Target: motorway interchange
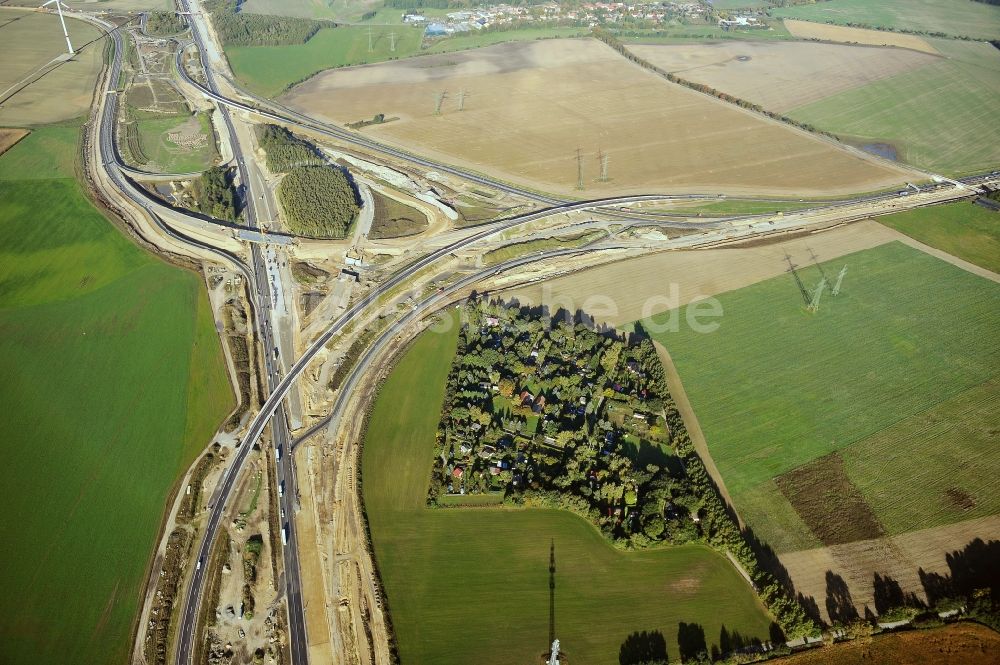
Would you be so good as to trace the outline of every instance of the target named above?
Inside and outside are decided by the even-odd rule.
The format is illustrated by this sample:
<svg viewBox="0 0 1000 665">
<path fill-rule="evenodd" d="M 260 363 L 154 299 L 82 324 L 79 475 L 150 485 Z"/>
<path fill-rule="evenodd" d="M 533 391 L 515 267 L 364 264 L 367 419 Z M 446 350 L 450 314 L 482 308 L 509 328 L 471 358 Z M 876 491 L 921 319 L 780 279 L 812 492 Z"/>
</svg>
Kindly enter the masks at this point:
<svg viewBox="0 0 1000 665">
<path fill-rule="evenodd" d="M 296 384 L 329 344 L 367 325 L 393 299 L 418 278 L 425 283 L 455 261 L 456 252 L 517 240 L 512 232 L 567 213 L 584 211 L 627 228 L 631 225 L 681 226 L 699 231 L 665 242 L 631 241 L 610 237 L 585 247 L 551 250 L 514 258 L 488 268 L 465 270 L 425 297 L 415 299 L 407 311 L 381 328 L 341 385 L 329 414 L 306 430 L 306 436 L 322 433 L 342 442 L 334 466 L 340 488 L 354 492 L 354 479 L 340 475 L 354 473 L 357 431 L 344 415 L 355 414 L 366 405 L 373 379 L 385 366 L 385 360 L 421 329 L 421 320 L 479 288 L 487 287 L 501 274 L 508 275 L 528 266 L 549 267 L 552 273 L 572 271 L 608 260 L 667 249 L 696 248 L 844 222 L 903 209 L 967 197 L 994 176 L 979 176 L 958 182 L 939 180 L 906 197 L 897 192 L 867 196 L 799 211 L 776 221 L 753 217 L 728 223 L 668 221 L 628 207 L 643 203 L 679 199 L 715 199 L 704 195 L 647 195 L 583 202 L 562 200 L 431 161 L 320 122 L 242 92 L 225 73 L 224 59 L 196 2 L 183 0 L 183 8 L 189 12 L 192 44 L 200 56 L 205 84 L 192 79 L 178 57 L 178 71 L 187 83 L 217 104 L 245 196 L 245 226 L 251 231 L 278 217 L 269 191 L 260 191 L 263 182 L 252 145 L 252 122 L 275 122 L 362 149 L 375 156 L 441 172 L 533 202 L 540 209 L 479 227 L 438 248 L 411 259 L 354 302 L 296 357 L 289 318 L 277 314 L 286 307 L 273 281 L 283 274 L 278 265 L 287 261 L 287 247 L 215 241 L 211 233 L 191 231 L 204 228 L 205 220 L 178 220 L 178 213 L 153 199 L 127 176 L 115 143 L 118 102 L 117 88 L 127 36 L 118 28 L 90 15 L 82 17 L 105 28 L 114 44 L 114 55 L 105 72 L 88 146 L 87 172 L 96 190 L 150 242 L 169 252 L 228 266 L 243 275 L 262 358 L 266 399 L 250 420 L 208 504 L 205 525 L 196 547 L 182 601 L 172 660 L 180 665 L 194 662 L 203 641 L 199 620 L 212 569 L 208 565 L 218 532 L 231 508 L 234 491 L 256 444 L 268 430 L 275 455 L 266 457 L 284 490 L 278 498 L 281 514 L 284 604 L 287 612 L 287 648 L 291 662 L 300 665 L 310 660 L 303 598 L 296 521 L 312 517 L 298 512 L 294 444 L 291 432 L 288 399 Z M 360 654 L 361 662 L 389 662 L 388 638 L 369 552 L 359 566 L 370 575 L 360 592 L 367 600 L 353 610 L 366 610 L 372 644 Z M 363 529 L 356 499 L 350 514 L 343 515 L 359 539 Z"/>
</svg>

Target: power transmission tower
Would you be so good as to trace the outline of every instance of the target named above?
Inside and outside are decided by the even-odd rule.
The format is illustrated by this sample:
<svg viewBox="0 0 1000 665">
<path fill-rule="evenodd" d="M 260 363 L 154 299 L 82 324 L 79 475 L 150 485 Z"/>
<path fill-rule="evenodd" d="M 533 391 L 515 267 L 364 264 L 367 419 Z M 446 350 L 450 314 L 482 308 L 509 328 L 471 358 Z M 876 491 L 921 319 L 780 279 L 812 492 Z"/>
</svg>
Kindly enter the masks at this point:
<svg viewBox="0 0 1000 665">
<path fill-rule="evenodd" d="M 394 32 L 390 32 L 389 36 L 390 40 L 390 50 L 391 52 L 395 52 L 395 45 L 396 33 Z"/>
<path fill-rule="evenodd" d="M 822 277 L 820 281 L 812 295 L 810 303 L 808 307 L 809 311 L 814 312 L 818 311 L 821 296 L 827 285 L 827 281 L 825 277 Z"/>
<path fill-rule="evenodd" d="M 601 150 L 598 151 L 598 158 L 600 170 L 600 176 L 599 178 L 600 182 L 606 182 L 609 180 L 608 173 L 608 167 L 609 155 Z"/>
<path fill-rule="evenodd" d="M 447 91 L 441 91 L 436 96 L 436 100 L 435 115 L 440 115 L 443 102 L 447 95 Z"/>
<path fill-rule="evenodd" d="M 581 152 L 578 147 L 576 150 L 577 172 L 578 170 L 577 189 L 580 190 L 584 190 L 583 167 Z"/>
<path fill-rule="evenodd" d="M 458 111 L 464 111 L 464 105 L 466 96 L 466 92 L 463 88 L 458 94 L 458 102 L 459 106 Z"/>
<path fill-rule="evenodd" d="M 847 269 L 847 264 L 841 270 L 838 275 L 836 282 L 831 292 L 831 296 L 836 296 L 839 294 L 844 276 L 846 275 Z"/>
<path fill-rule="evenodd" d="M 373 52 L 373 48 L 372 29 L 370 24 L 368 27 L 368 52 L 371 53 Z"/>
</svg>

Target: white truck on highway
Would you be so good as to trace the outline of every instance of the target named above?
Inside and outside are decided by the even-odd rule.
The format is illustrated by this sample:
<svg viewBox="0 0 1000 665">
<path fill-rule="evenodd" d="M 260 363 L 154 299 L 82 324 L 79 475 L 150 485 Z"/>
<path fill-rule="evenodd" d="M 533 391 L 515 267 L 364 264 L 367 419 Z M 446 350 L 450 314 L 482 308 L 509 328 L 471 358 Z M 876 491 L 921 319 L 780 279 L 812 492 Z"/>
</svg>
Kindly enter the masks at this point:
<svg viewBox="0 0 1000 665">
<path fill-rule="evenodd" d="M 275 447 L 275 455 L 276 461 L 280 461 L 281 457 L 281 446 L 279 445 Z"/>
<path fill-rule="evenodd" d="M 287 546 L 288 542 L 288 525 L 289 524 L 285 523 L 282 528 L 282 534 L 281 534 L 283 546 Z"/>
</svg>

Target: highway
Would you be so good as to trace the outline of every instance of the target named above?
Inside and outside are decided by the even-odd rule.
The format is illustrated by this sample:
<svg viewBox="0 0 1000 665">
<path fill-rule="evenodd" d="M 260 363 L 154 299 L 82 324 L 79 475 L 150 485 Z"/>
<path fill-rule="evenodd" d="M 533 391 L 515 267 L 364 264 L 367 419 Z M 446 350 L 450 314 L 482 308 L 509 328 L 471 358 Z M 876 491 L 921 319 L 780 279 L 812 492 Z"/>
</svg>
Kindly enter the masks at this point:
<svg viewBox="0 0 1000 665">
<path fill-rule="evenodd" d="M 147 214 L 165 235 L 219 257 L 222 261 L 234 265 L 248 279 L 257 332 L 262 342 L 269 392 L 260 411 L 252 418 L 243 441 L 225 470 L 215 495 L 198 551 L 198 561 L 206 564 L 225 513 L 226 506 L 245 462 L 267 424 L 271 423 L 274 443 L 282 452 L 276 463 L 278 478 L 287 488 L 279 500 L 285 517 L 281 524 L 288 529 L 288 544 L 283 550 L 292 662 L 301 665 L 307 662 L 307 642 L 299 579 L 298 553 L 293 516 L 295 509 L 295 481 L 287 419 L 282 403 L 296 380 L 326 344 L 392 290 L 407 283 L 414 275 L 463 248 L 517 226 L 560 213 L 674 198 L 706 198 L 699 195 L 666 197 L 662 195 L 622 197 L 595 201 L 569 202 L 512 187 L 474 174 L 470 174 L 404 153 L 336 129 L 328 129 L 318 125 L 306 128 L 424 166 L 554 206 L 552 208 L 501 220 L 418 259 L 396 272 L 333 322 L 282 375 L 278 360 L 271 316 L 274 306 L 260 247 L 251 244 L 251 265 L 246 265 L 238 256 L 175 230 L 158 215 L 154 204 L 123 175 L 114 139 L 118 99 L 114 88 L 120 76 L 124 48 L 120 31 L 102 22 L 114 41 L 115 55 L 107 71 L 103 108 L 99 115 L 100 156 L 107 175 L 119 192 Z M 365 353 L 339 391 L 330 419 L 335 425 L 359 381 L 364 377 L 370 363 L 390 340 L 420 315 L 441 304 L 448 296 L 494 273 L 556 257 L 594 251 L 582 248 L 541 253 L 515 259 L 461 279 L 443 292 L 426 298 L 415 309 L 390 326 Z M 202 57 L 208 88 L 198 85 L 221 104 L 219 109 L 231 138 L 246 203 L 246 219 L 249 227 L 258 228 L 257 197 L 252 195 L 253 177 L 242 152 L 240 137 L 226 106 L 238 108 L 284 123 L 307 125 L 230 100 L 216 92 L 215 77 L 205 57 L 200 26 L 192 19 L 192 35 Z M 196 566 L 186 593 L 177 638 L 176 662 L 180 665 L 192 663 L 199 642 L 195 633 L 209 566 Z M 686 228 L 714 225 L 715 221 L 700 223 L 677 223 Z M 856 202 L 896 197 L 892 194 L 858 198 Z M 966 179 L 971 184 L 982 176 Z"/>
<path fill-rule="evenodd" d="M 291 455 L 275 455 L 276 478 L 287 490 L 279 499 L 284 515 L 281 527 L 286 531 L 288 544 L 283 550 L 285 591 L 288 614 L 289 645 L 292 663 L 307 663 L 307 649 L 295 533 L 293 496 L 295 484 Z M 270 392 L 268 399 L 275 395 L 280 373 L 280 348 L 275 338 L 272 293 L 264 258 L 260 246 L 251 244 L 252 286 L 250 293 L 257 302 L 257 333 L 262 343 L 266 385 Z M 245 460 L 267 421 L 262 419 L 260 430 L 252 437 L 245 437 L 234 460 L 228 467 L 215 504 L 210 507 L 210 516 L 198 552 L 198 561 L 207 562 L 234 485 Z M 187 592 L 179 631 L 176 662 L 181 665 L 192 663 L 198 641 L 195 634 L 206 580 L 207 566 L 201 566 L 195 571 Z M 243 150 L 243 143 L 228 109 L 220 105 L 219 111 L 227 130 L 234 155 L 245 205 L 244 214 L 249 228 L 259 229 L 258 201 L 270 199 L 254 196 L 253 181 Z M 276 451 L 288 451 L 290 440 L 286 413 L 281 401 L 275 401 L 267 416 L 272 426 L 272 439 Z M 187 17 L 194 42 L 198 48 L 209 90 L 217 90 L 216 78 L 206 57 L 203 27 L 192 15 Z M 182 1 L 183 10 L 190 11 L 187 0 Z M 281 406 L 276 418 L 270 418 Z M 263 182 L 257 172 L 257 182 Z M 279 393 L 284 397 L 288 390 Z"/>
</svg>

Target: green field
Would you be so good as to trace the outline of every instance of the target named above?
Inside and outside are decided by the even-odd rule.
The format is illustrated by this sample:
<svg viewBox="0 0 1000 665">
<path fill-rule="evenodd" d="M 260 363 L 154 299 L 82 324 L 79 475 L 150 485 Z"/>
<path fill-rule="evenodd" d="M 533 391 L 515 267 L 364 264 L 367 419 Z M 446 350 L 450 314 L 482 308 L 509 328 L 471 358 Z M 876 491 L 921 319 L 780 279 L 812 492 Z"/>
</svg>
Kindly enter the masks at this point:
<svg viewBox="0 0 1000 665">
<path fill-rule="evenodd" d="M 702 625 L 708 646 L 719 642 L 721 627 L 766 639 L 770 619 L 748 586 L 724 557 L 703 546 L 689 546 L 632 553 L 615 550 L 587 521 L 565 511 L 476 508 L 427 509 L 426 498 L 436 428 L 457 336 L 455 332 L 423 334 L 414 344 L 384 384 L 369 421 L 362 462 L 364 498 L 379 567 L 383 578 L 403 663 L 480 663 L 504 665 L 535 662 L 548 645 L 550 544 L 555 545 L 555 633 L 574 664 L 617 662 L 620 646 L 629 634 L 638 631 L 662 630 L 670 657 L 679 657 L 676 640 L 679 621 Z"/>
<path fill-rule="evenodd" d="M 218 158 L 214 135 L 209 114 L 203 113 L 193 117 L 188 115 L 155 118 L 144 116 L 137 120 L 140 143 L 144 154 L 159 171 L 167 173 L 185 173 L 202 171 L 215 164 Z M 202 145 L 182 145 L 171 138 L 171 134 L 182 130 L 192 121 L 198 125 L 200 133 L 204 140 Z"/>
<path fill-rule="evenodd" d="M 724 313 L 717 331 L 702 335 L 682 326 L 680 331 L 654 334 L 671 352 L 716 463 L 740 514 L 778 551 L 800 549 L 818 544 L 774 483 L 776 477 L 874 435 L 993 379 L 1000 371 L 998 285 L 896 241 L 822 264 L 826 275 L 833 281 L 843 265 L 849 266 L 840 295 L 833 297 L 827 291 L 818 314 L 809 313 L 791 275 L 783 275 L 719 296 Z M 820 281 L 819 267 L 803 266 L 797 272 L 810 290 Z M 895 532 L 892 514 L 878 514 L 890 532 Z M 917 446 L 922 442 L 903 438 L 895 444 Z M 940 473 L 953 472 L 944 461 Z"/>
<path fill-rule="evenodd" d="M 925 168 L 953 174 L 989 169 L 1000 164 L 1000 51 L 986 43 L 945 40 L 930 40 L 945 57 L 922 67 L 834 95 L 791 111 L 787 115 L 798 121 L 810 124 L 854 142 L 885 142 L 895 145 L 900 160 Z"/>
<path fill-rule="evenodd" d="M 684 44 L 693 39 L 700 40 L 722 40 L 761 41 L 793 39 L 791 35 L 785 27 L 782 21 L 770 21 L 769 29 L 741 29 L 723 30 L 715 23 L 669 24 L 650 30 L 612 32 L 623 42 L 645 44 Z"/>
<path fill-rule="evenodd" d="M 921 208 L 886 216 L 879 217 L 878 221 L 914 239 L 994 272 L 1000 273 L 1000 214 L 969 202 L 959 202 L 946 205 Z"/>
<path fill-rule="evenodd" d="M 368 50 L 369 27 L 346 26 L 333 29 L 322 29 L 305 44 L 284 46 L 248 47 L 227 47 L 226 53 L 234 73 L 251 91 L 264 96 L 276 96 L 293 84 L 301 82 L 319 72 L 331 68 L 379 62 L 428 53 L 437 53 L 475 48 L 510 41 L 522 41 L 546 38 L 579 36 L 589 31 L 582 28 L 541 28 L 450 37 L 437 41 L 427 48 L 421 48 L 424 30 L 418 27 L 372 26 L 372 52 Z M 391 36 L 392 32 L 396 34 L 395 51 L 391 50 Z"/>
<path fill-rule="evenodd" d="M 910 31 L 939 32 L 955 36 L 965 36 L 986 40 L 1000 38 L 1000 7 L 968 0 L 846 0 L 832 0 L 825 2 L 773 9 L 774 16 L 840 24 L 862 24 L 868 27 L 901 29 Z"/>
<path fill-rule="evenodd" d="M 0 387 L 0 437 L 4 442 L 4 509 L 0 518 L 0 537 L 5 545 L 0 568 L 0 590 L 6 601 L 0 622 L 3 662 L 20 664 L 125 663 L 129 654 L 132 623 L 169 489 L 208 440 L 233 403 L 204 285 L 198 275 L 169 266 L 138 249 L 90 204 L 73 176 L 79 124 L 40 128 L 0 158 L 0 372 L 5 377 Z"/>
<path fill-rule="evenodd" d="M 368 51 L 368 28 L 346 26 L 330 29 L 322 29 L 305 44 L 279 46 L 227 47 L 226 53 L 234 73 L 251 91 L 266 96 L 275 96 L 291 85 L 302 81 L 323 70 L 342 66 L 380 62 L 394 58 L 409 57 L 419 51 L 423 33 L 421 28 L 385 27 L 372 29 L 373 51 Z M 392 52 L 389 34 L 396 33 L 396 51 Z"/>
<path fill-rule="evenodd" d="M 846 475 L 859 490 L 883 523 L 888 533 L 896 534 L 1000 513 L 1000 476 L 983 470 L 1000 468 L 1000 448 L 997 444 L 997 433 L 1000 429 L 1000 385 L 995 381 L 989 381 L 961 393 L 847 448 L 842 453 Z M 916 446 L 899 445 L 902 442 L 917 442 Z"/>
</svg>

